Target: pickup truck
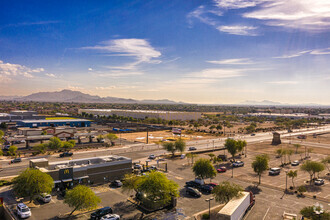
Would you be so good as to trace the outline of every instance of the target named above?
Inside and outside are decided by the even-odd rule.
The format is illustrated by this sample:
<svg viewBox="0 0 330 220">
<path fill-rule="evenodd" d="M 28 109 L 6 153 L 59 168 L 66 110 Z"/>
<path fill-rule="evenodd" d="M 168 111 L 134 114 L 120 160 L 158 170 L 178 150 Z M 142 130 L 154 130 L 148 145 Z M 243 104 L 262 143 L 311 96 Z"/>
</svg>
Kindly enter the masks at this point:
<svg viewBox="0 0 330 220">
<path fill-rule="evenodd" d="M 73 153 L 71 152 L 64 152 L 59 155 L 61 157 L 69 157 L 73 155 Z"/>
</svg>

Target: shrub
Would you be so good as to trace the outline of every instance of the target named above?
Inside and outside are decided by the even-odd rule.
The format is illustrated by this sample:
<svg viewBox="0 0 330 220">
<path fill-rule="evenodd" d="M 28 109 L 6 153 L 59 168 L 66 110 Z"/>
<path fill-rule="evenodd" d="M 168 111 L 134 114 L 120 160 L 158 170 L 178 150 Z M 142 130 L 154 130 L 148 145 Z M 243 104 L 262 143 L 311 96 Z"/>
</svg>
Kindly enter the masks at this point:
<svg viewBox="0 0 330 220">
<path fill-rule="evenodd" d="M 210 219 L 210 217 L 208 213 L 204 213 L 202 216 L 202 219 Z"/>
</svg>

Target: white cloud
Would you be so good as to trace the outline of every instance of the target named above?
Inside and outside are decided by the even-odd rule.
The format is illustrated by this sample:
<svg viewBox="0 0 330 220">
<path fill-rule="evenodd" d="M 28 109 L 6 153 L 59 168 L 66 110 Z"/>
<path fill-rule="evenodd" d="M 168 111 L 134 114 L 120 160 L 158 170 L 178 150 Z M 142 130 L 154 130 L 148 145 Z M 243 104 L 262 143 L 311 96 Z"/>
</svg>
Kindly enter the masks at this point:
<svg viewBox="0 0 330 220">
<path fill-rule="evenodd" d="M 42 68 L 31 69 L 31 68 L 18 64 L 4 63 L 4 62 L 0 60 L 0 76 L 3 76 L 0 78 L 4 79 L 7 78 L 7 80 L 15 76 L 22 76 L 28 78 L 34 78 L 33 73 L 39 73 L 44 71 L 44 69 Z"/>
<path fill-rule="evenodd" d="M 298 82 L 296 81 L 274 81 L 270 82 L 266 82 L 270 84 L 285 85 L 291 85 L 298 84 Z"/>
<path fill-rule="evenodd" d="M 330 0 L 265 0 L 258 3 L 263 2 L 265 3 L 259 5 L 258 9 L 243 14 L 243 17 L 257 19 L 265 21 L 267 25 L 274 26 L 282 26 L 287 28 L 291 28 L 307 30 L 320 31 L 328 31 L 330 27 Z"/>
<path fill-rule="evenodd" d="M 93 69 L 92 68 L 88 68 L 88 71 L 93 71 Z"/>
<path fill-rule="evenodd" d="M 257 36 L 257 33 L 255 31 L 257 28 L 258 27 L 250 26 L 234 25 L 230 26 L 226 25 L 222 25 L 222 26 L 217 27 L 217 30 L 221 31 L 219 32 L 224 32 L 230 34 L 236 35 L 253 36 Z"/>
<path fill-rule="evenodd" d="M 329 55 L 330 53 L 330 48 L 323 48 L 325 49 L 321 49 L 307 50 L 291 54 L 284 55 L 276 57 L 273 58 L 284 58 L 282 59 L 291 58 L 298 57 L 306 54 L 315 55 Z"/>
<path fill-rule="evenodd" d="M 239 77 L 244 75 L 243 72 L 245 70 L 241 69 L 230 69 L 212 68 L 208 68 L 210 69 L 205 69 L 200 72 L 193 73 L 186 75 L 189 77 L 203 78 L 210 79 L 221 79 Z"/>
<path fill-rule="evenodd" d="M 222 12 L 214 10 L 208 10 L 204 7 L 206 6 L 201 5 L 193 11 L 188 14 L 187 17 L 189 22 L 192 23 L 192 20 L 193 18 L 197 19 L 203 23 L 213 26 L 217 25 L 216 24 L 216 22 L 214 20 L 207 16 L 207 13 L 211 13 L 220 16 L 222 15 Z"/>
<path fill-rule="evenodd" d="M 143 72 L 135 71 L 127 71 L 115 70 L 111 70 L 113 71 L 99 73 L 96 75 L 103 77 L 119 78 L 124 77 L 137 76 L 144 75 L 144 73 Z"/>
<path fill-rule="evenodd" d="M 56 78 L 56 76 L 54 74 L 50 73 L 46 73 L 45 75 L 52 78 Z"/>
<path fill-rule="evenodd" d="M 159 58 L 161 56 L 161 52 L 157 51 L 156 49 L 152 47 L 148 41 L 144 39 L 137 39 L 131 38 L 133 39 L 119 39 L 111 40 L 103 42 L 99 45 L 94 46 L 90 47 L 83 47 L 82 49 L 98 50 L 99 51 L 106 53 L 108 53 L 108 55 L 117 56 L 125 56 L 134 57 L 137 61 L 133 64 L 136 65 L 142 63 L 159 63 L 160 61 L 159 60 L 155 60 L 155 58 Z"/>
<path fill-rule="evenodd" d="M 215 3 L 217 7 L 228 9 L 237 9 L 250 7 L 254 7 L 259 4 L 265 1 L 266 0 L 214 0 Z"/>
<path fill-rule="evenodd" d="M 255 63 L 248 58 L 240 58 L 238 59 L 227 59 L 215 61 L 206 61 L 206 62 L 214 64 L 219 64 L 236 65 L 242 65 L 253 64 Z"/>
</svg>

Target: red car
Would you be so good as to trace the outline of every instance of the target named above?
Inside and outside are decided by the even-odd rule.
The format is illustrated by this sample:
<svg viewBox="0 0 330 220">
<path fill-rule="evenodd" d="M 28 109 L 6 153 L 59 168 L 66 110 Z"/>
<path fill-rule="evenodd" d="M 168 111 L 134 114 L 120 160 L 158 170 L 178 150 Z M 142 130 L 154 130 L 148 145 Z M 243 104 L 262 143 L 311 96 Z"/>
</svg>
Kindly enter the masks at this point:
<svg viewBox="0 0 330 220">
<path fill-rule="evenodd" d="M 219 184 L 216 183 L 209 183 L 205 185 L 208 185 L 214 188 L 215 187 Z"/>
<path fill-rule="evenodd" d="M 219 167 L 221 168 L 217 169 L 218 174 L 219 173 L 226 172 L 227 171 L 226 167 Z"/>
</svg>

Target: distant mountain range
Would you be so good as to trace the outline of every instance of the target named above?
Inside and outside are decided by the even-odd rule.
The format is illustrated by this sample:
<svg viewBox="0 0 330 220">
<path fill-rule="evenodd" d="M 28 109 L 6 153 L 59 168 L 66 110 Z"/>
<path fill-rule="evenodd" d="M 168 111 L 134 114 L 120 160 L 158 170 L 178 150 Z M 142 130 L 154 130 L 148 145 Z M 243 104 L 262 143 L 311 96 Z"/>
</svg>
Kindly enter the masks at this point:
<svg viewBox="0 0 330 220">
<path fill-rule="evenodd" d="M 158 100 L 138 100 L 121 98 L 113 97 L 106 97 L 94 96 L 77 91 L 67 90 L 63 90 L 56 92 L 42 92 L 34 93 L 30 95 L 26 96 L 0 96 L 0 100 L 24 101 L 50 102 L 64 102 L 87 103 L 117 103 L 128 104 L 132 103 L 132 104 L 136 103 L 143 104 L 186 104 L 182 102 L 177 102 L 166 99 Z"/>
<path fill-rule="evenodd" d="M 270 101 L 271 100 L 255 101 L 247 100 L 237 105 L 257 106 L 322 106 L 322 105 L 314 103 L 295 104 L 291 104 L 278 102 Z"/>
</svg>

